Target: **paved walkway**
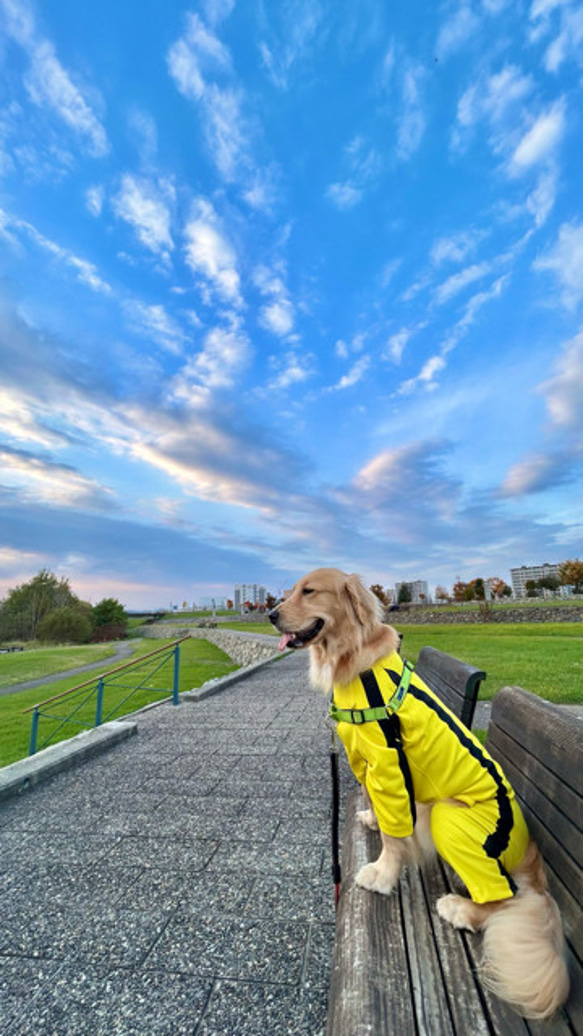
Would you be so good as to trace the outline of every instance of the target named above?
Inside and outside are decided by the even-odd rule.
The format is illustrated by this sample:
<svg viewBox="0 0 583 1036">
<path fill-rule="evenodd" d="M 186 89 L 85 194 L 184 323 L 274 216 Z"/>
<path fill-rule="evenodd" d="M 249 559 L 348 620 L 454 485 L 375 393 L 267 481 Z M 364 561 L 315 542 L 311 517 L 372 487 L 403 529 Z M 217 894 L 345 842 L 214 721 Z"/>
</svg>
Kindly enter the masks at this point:
<svg viewBox="0 0 583 1036">
<path fill-rule="evenodd" d="M 195 704 L 165 705 L 138 716 L 138 736 L 2 806 L 0 813 L 0 1032 L 5 1036 L 282 1036 L 317 1036 L 324 1032 L 334 929 L 333 890 L 329 873 L 329 732 L 324 723 L 326 700 L 308 687 L 306 653 L 272 663 L 215 696 Z"/>
</svg>

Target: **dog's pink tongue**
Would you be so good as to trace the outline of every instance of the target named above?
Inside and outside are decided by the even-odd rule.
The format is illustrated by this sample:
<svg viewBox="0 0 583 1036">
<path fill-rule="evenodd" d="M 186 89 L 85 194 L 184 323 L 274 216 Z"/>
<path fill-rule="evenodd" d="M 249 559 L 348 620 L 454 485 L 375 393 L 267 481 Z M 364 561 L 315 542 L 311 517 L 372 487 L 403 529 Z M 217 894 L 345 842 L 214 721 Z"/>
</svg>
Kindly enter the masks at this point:
<svg viewBox="0 0 583 1036">
<path fill-rule="evenodd" d="M 278 644 L 278 648 L 281 652 L 285 649 L 288 643 L 292 638 L 292 633 L 284 633 L 281 637 Z"/>
</svg>

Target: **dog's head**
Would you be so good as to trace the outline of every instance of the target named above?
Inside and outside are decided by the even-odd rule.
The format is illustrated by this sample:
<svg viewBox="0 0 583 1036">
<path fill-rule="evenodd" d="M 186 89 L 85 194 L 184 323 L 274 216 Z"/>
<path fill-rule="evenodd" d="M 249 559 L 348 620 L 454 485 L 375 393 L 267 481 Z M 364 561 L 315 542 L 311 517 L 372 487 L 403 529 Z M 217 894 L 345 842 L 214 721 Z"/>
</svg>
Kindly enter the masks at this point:
<svg viewBox="0 0 583 1036">
<path fill-rule="evenodd" d="M 299 580 L 288 597 L 270 613 L 270 620 L 282 634 L 279 647 L 302 648 L 326 644 L 330 652 L 335 653 L 338 644 L 343 643 L 346 649 L 350 644 L 360 643 L 381 619 L 382 607 L 376 596 L 366 589 L 358 576 L 344 573 L 337 569 L 321 568 L 311 572 Z"/>
</svg>

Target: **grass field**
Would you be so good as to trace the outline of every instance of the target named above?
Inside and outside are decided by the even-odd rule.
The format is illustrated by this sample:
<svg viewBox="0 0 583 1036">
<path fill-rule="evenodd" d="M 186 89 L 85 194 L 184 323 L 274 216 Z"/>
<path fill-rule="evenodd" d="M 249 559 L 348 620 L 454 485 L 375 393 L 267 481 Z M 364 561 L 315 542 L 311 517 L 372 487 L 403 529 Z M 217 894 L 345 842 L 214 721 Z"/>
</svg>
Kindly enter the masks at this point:
<svg viewBox="0 0 583 1036">
<path fill-rule="evenodd" d="M 480 700 L 490 700 L 503 685 L 518 685 L 556 703 L 583 704 L 583 623 L 524 623 L 460 625 L 412 624 L 408 626 L 400 619 L 393 624 L 404 636 L 403 655 L 415 663 L 422 646 L 430 645 L 486 670 L 487 678 L 480 691 Z M 253 625 L 252 632 L 274 633 L 273 627 L 268 623 Z M 231 628 L 252 628 L 233 624 Z"/>
<path fill-rule="evenodd" d="M 27 755 L 32 713 L 24 715 L 22 710 L 82 683 L 85 673 L 73 678 L 55 682 L 34 689 L 0 697 L 0 767 Z M 133 670 L 120 673 L 115 686 L 105 687 L 103 716 L 112 719 L 136 710 L 171 693 L 173 677 L 173 662 L 170 658 L 151 679 L 146 678 L 146 669 L 142 669 L 133 677 Z M 200 685 L 211 678 L 225 675 L 237 668 L 226 654 L 213 645 L 201 640 L 189 640 L 181 645 L 180 692 Z M 94 678 L 87 674 L 93 683 L 70 698 L 54 704 L 52 712 L 64 717 L 95 688 L 99 671 Z M 138 659 L 170 642 L 165 641 L 137 640 L 132 658 Z M 95 694 L 92 694 L 89 702 L 80 709 L 76 719 L 91 722 L 95 714 Z M 39 745 L 56 724 L 52 720 L 41 718 L 39 726 Z M 131 687 L 143 680 L 146 684 L 120 710 L 115 706 L 128 694 Z M 85 728 L 67 725 L 51 743 L 71 737 Z M 164 688 L 164 693 L 152 693 L 148 687 Z M 23 682 L 30 677 L 25 674 L 13 682 Z M 62 650 L 64 658 L 69 649 L 53 649 L 54 653 Z M 70 668 L 69 660 L 59 668 Z M 155 659 L 147 663 L 148 667 L 157 664 Z M 25 653 L 19 656 L 26 664 Z"/>
</svg>

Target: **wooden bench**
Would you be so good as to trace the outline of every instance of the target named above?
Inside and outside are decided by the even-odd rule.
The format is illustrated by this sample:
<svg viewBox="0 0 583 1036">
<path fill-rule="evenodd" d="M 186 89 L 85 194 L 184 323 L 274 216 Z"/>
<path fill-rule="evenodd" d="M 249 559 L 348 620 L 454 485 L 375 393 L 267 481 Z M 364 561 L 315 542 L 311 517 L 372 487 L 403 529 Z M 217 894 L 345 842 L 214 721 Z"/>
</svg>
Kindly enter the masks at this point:
<svg viewBox="0 0 583 1036">
<path fill-rule="evenodd" d="M 395 892 L 389 898 L 367 892 L 354 885 L 356 871 L 380 853 L 380 835 L 364 829 L 355 816 L 361 805 L 360 789 L 350 794 L 347 804 L 343 856 L 343 885 L 337 917 L 336 940 L 331 982 L 327 1036 L 536 1036 L 583 1036 L 583 900 L 582 887 L 583 721 L 561 707 L 554 706 L 519 688 L 504 688 L 495 698 L 486 746 L 507 770 L 547 864 L 552 891 L 562 910 L 569 947 L 572 991 L 566 1008 L 554 1019 L 544 1023 L 526 1022 L 481 985 L 477 970 L 481 948 L 481 936 L 455 930 L 436 915 L 435 902 L 441 895 L 461 889 L 457 877 L 439 858 L 421 870 L 412 867 L 403 875 Z"/>
<path fill-rule="evenodd" d="M 415 668 L 417 674 L 441 699 L 467 727 L 471 729 L 480 683 L 487 678 L 485 672 L 448 654 L 434 648 L 426 646 L 421 649 Z"/>
</svg>

